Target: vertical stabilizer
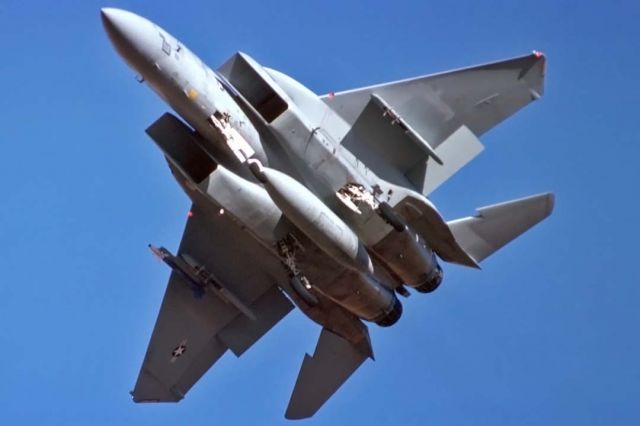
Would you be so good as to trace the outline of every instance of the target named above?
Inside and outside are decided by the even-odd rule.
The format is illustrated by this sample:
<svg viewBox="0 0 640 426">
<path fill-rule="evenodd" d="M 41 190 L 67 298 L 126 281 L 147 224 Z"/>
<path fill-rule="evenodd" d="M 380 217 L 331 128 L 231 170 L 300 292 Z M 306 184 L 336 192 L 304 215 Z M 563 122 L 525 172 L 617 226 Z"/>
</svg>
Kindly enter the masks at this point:
<svg viewBox="0 0 640 426">
<path fill-rule="evenodd" d="M 339 388 L 367 358 L 372 356 L 370 345 L 365 352 L 345 339 L 323 328 L 313 356 L 305 355 L 285 416 L 289 419 L 299 419 L 311 417 Z"/>
</svg>

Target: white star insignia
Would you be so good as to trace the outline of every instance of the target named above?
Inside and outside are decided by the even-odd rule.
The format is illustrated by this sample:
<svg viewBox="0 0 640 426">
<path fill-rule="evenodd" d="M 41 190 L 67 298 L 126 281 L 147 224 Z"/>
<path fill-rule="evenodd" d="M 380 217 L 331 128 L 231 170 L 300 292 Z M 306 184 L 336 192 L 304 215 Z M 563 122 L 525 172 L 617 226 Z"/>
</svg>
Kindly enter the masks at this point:
<svg viewBox="0 0 640 426">
<path fill-rule="evenodd" d="M 182 344 L 178 346 L 172 351 L 172 355 L 174 359 L 175 358 L 179 357 L 186 352 L 186 345 Z"/>
</svg>

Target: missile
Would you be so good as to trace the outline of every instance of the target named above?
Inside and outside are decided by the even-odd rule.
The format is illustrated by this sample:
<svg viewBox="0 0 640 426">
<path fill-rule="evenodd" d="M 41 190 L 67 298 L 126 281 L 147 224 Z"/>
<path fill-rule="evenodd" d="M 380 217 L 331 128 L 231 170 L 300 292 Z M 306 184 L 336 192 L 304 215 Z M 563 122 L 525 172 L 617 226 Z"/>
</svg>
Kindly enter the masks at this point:
<svg viewBox="0 0 640 426">
<path fill-rule="evenodd" d="M 186 254 L 175 256 L 168 250 L 163 247 L 156 247 L 150 244 L 148 245 L 153 254 L 165 263 L 182 278 L 188 284 L 195 290 L 209 290 L 225 302 L 233 306 L 250 319 L 256 321 L 256 314 L 232 292 L 201 265 L 196 262 L 192 257 Z"/>
<path fill-rule="evenodd" d="M 355 234 L 347 225 L 307 188 L 295 179 L 277 170 L 263 166 L 256 160 L 249 160 L 251 170 L 264 187 L 274 203 L 290 221 L 332 258 L 347 268 L 367 274 L 373 273 L 373 267 L 372 262 L 366 249 Z"/>
</svg>

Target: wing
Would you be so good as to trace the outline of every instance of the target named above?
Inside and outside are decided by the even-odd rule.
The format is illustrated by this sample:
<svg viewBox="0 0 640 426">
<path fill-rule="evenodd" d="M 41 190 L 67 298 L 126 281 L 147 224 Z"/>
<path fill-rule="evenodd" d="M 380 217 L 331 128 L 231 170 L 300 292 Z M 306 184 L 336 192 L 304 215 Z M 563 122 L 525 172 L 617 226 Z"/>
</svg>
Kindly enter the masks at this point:
<svg viewBox="0 0 640 426">
<path fill-rule="evenodd" d="M 266 262 L 272 258 L 247 233 L 243 232 L 225 215 L 218 215 L 194 204 L 191 216 L 188 220 L 178 254 L 195 260 L 201 265 L 245 304 L 255 316 L 255 320 L 240 312 L 233 304 L 227 303 L 212 292 L 198 294 L 177 272 L 172 272 L 141 370 L 132 395 L 135 402 L 178 402 L 204 373 L 229 349 L 238 357 L 242 354 L 292 309 L 292 305 L 275 285 L 277 281 Z"/>
<path fill-rule="evenodd" d="M 425 195 L 433 190 L 481 152 L 482 146 L 476 138 L 532 101 L 542 97 L 545 63 L 545 57 L 536 51 L 530 55 L 478 66 L 357 89 L 321 97 L 333 110 L 352 126 L 352 131 L 361 137 L 345 136 L 344 143 L 358 158 L 367 154 L 369 161 L 368 166 L 382 177 L 396 184 L 407 185 L 389 170 L 382 169 L 381 173 L 376 169 L 390 162 L 399 174 Z M 384 121 L 383 114 L 393 119 Z M 389 121 L 397 127 L 394 132 Z"/>
</svg>

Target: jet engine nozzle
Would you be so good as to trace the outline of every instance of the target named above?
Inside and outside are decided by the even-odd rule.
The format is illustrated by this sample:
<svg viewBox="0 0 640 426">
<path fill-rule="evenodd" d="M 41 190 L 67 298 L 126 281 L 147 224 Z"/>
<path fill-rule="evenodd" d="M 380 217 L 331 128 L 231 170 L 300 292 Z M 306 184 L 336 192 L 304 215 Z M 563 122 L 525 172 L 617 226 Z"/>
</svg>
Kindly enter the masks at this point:
<svg viewBox="0 0 640 426">
<path fill-rule="evenodd" d="M 411 229 L 406 227 L 400 232 L 392 232 L 371 248 L 381 259 L 384 264 L 405 284 L 421 292 L 427 293 L 435 290 L 442 282 L 443 274 L 432 249 L 427 246 L 426 242 Z"/>
<path fill-rule="evenodd" d="M 444 273 L 440 265 L 436 265 L 436 267 L 428 277 L 426 277 L 424 281 L 414 287 L 418 292 L 425 293 L 429 293 L 435 291 L 439 287 L 443 280 Z"/>
<path fill-rule="evenodd" d="M 403 309 L 402 303 L 394 296 L 393 300 L 393 304 L 390 310 L 383 316 L 375 320 L 375 323 L 379 326 L 384 327 L 388 327 L 396 323 L 400 319 L 402 315 Z"/>
</svg>

